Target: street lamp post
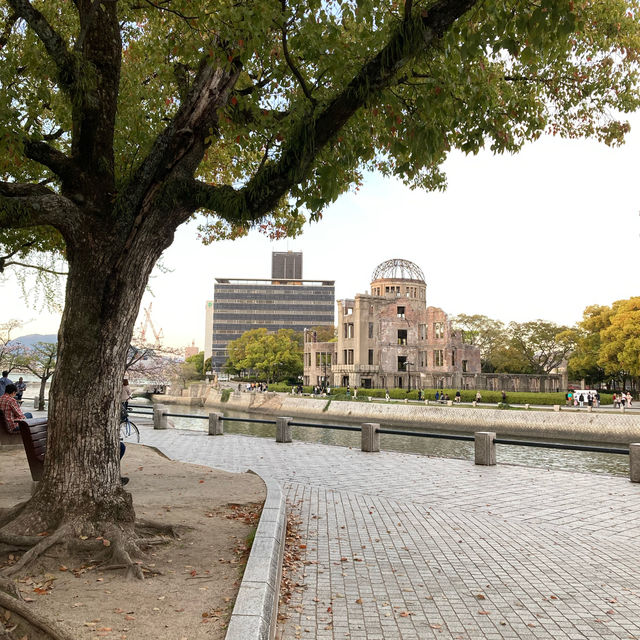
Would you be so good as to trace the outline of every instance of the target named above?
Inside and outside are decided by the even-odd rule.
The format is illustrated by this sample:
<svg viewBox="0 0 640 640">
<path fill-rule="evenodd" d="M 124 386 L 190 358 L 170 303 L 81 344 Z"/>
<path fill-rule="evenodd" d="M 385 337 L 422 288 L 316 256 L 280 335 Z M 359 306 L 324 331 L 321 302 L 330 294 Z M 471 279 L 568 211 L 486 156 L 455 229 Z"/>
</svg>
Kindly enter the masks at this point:
<svg viewBox="0 0 640 640">
<path fill-rule="evenodd" d="M 408 373 L 408 384 L 407 389 L 409 393 L 411 390 L 411 385 L 410 370 L 410 366 L 413 366 L 414 363 L 408 362 L 408 361 L 404 364 L 406 364 L 406 368 Z"/>
</svg>

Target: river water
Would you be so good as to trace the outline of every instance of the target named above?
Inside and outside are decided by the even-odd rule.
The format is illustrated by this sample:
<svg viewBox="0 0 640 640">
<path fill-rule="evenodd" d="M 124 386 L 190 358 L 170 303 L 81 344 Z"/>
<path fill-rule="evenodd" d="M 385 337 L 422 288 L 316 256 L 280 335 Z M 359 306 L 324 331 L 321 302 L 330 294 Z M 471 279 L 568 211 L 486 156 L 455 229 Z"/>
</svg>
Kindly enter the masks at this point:
<svg viewBox="0 0 640 640">
<path fill-rule="evenodd" d="M 535 467 L 625 476 L 629 475 L 629 460 L 627 455 L 574 451 L 567 451 L 498 444 L 495 449 L 498 463 L 515 464 Z M 473 460 L 474 456 L 474 443 L 430 438 L 381 434 L 381 449 L 422 455 Z M 292 440 L 360 448 L 360 433 L 310 427 L 292 427 Z M 263 424 L 241 421 L 224 421 L 224 433 L 238 434 L 275 439 L 275 424 Z M 208 432 L 208 422 L 203 419 L 170 417 L 176 428 Z M 212 409 L 171 405 L 169 413 L 207 416 Z M 260 419 L 275 421 L 275 416 L 224 410 L 224 417 Z M 451 433 L 428 424 L 424 429 L 404 426 L 388 427 L 400 430 Z M 323 421 L 305 418 L 294 418 L 294 422 L 322 424 Z M 140 405 L 145 402 L 137 399 L 132 404 Z M 613 446 L 603 443 L 589 443 L 609 447 Z M 349 424 L 332 420 L 331 424 Z M 613 448 L 625 448 L 622 444 Z M 525 440 L 520 437 L 512 439 Z M 135 422 L 135 413 L 132 417 Z"/>
</svg>

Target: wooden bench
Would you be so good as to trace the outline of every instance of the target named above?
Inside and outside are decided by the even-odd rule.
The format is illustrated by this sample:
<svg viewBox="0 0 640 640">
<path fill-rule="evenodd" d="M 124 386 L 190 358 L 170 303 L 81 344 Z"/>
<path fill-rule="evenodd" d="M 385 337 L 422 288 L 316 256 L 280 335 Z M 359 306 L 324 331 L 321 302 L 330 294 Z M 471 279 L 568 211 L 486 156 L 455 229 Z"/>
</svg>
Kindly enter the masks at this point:
<svg viewBox="0 0 640 640">
<path fill-rule="evenodd" d="M 37 482 L 41 480 L 43 474 L 44 464 L 44 458 L 47 446 L 47 438 L 48 418 L 32 418 L 34 419 L 19 420 L 20 432 L 33 480 Z"/>
<path fill-rule="evenodd" d="M 10 433 L 4 412 L 0 409 L 0 449 L 13 449 L 18 447 L 22 447 L 22 440 L 20 432 Z"/>
</svg>

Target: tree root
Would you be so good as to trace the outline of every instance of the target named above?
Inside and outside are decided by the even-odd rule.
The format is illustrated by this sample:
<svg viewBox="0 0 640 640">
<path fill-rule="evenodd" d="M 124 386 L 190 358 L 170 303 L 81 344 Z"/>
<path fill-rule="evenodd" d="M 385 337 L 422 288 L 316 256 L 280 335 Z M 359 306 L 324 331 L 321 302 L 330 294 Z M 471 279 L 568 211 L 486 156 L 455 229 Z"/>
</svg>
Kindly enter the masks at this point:
<svg viewBox="0 0 640 640">
<path fill-rule="evenodd" d="M 10 576 L 14 575 L 23 569 L 28 564 L 37 558 L 52 546 L 67 536 L 71 530 L 71 526 L 62 526 L 51 535 L 41 538 L 39 542 L 23 555 L 21 559 L 14 565 L 8 567 L 1 573 L 5 576 Z"/>
<path fill-rule="evenodd" d="M 19 503 L 10 508 L 0 510 L 0 528 L 4 527 L 8 523 L 10 522 L 18 516 L 28 503 L 28 500 L 23 502 Z"/>
<path fill-rule="evenodd" d="M 176 539 L 180 539 L 180 530 L 188 530 L 192 528 L 185 525 L 172 525 L 156 521 L 145 519 L 141 519 L 137 518 L 135 524 L 136 531 L 140 533 L 156 533 L 168 535 Z"/>
<path fill-rule="evenodd" d="M 19 616 L 24 619 L 30 624 L 46 634 L 52 640 L 74 640 L 73 636 L 55 622 L 31 610 L 27 605 L 15 598 L 0 591 L 0 607 L 5 609 Z"/>
<path fill-rule="evenodd" d="M 0 530 L 0 543 L 21 548 L 30 548 L 35 546 L 43 540 L 43 537 L 39 536 L 26 536 L 4 532 Z"/>
<path fill-rule="evenodd" d="M 0 593 L 4 593 L 9 595 L 19 600 L 23 600 L 22 596 L 17 586 L 13 581 L 0 577 Z"/>
</svg>

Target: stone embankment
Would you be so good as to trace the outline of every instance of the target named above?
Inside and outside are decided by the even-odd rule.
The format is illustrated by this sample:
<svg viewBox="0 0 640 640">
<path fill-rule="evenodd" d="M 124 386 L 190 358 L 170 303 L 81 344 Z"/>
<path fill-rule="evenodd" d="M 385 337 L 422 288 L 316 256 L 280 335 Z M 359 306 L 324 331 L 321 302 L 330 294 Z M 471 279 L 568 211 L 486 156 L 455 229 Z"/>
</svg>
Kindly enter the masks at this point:
<svg viewBox="0 0 640 640">
<path fill-rule="evenodd" d="M 329 423 L 333 421 L 364 422 L 375 422 L 387 425 L 403 425 L 431 431 L 465 432 L 492 431 L 498 434 L 537 439 L 559 439 L 575 441 L 620 444 L 640 441 L 640 415 L 630 413 L 576 411 L 532 410 L 502 410 L 486 407 L 452 406 L 354 401 L 337 401 L 326 398 L 310 398 L 277 393 L 232 392 L 225 403 L 221 392 L 206 385 L 194 385 L 188 390 L 189 396 L 155 396 L 156 403 L 206 407 L 218 410 L 231 410 L 254 413 L 317 419 Z"/>
</svg>

